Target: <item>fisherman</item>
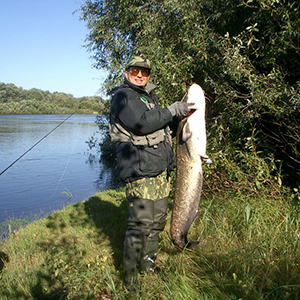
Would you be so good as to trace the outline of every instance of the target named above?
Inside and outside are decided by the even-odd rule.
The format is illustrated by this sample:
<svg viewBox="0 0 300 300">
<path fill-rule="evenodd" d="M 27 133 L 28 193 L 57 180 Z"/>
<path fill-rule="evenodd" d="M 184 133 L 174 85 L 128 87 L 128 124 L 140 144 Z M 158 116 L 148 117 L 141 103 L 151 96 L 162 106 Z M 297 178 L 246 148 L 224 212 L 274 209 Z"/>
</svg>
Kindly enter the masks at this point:
<svg viewBox="0 0 300 300">
<path fill-rule="evenodd" d="M 166 213 L 170 188 L 170 173 L 175 167 L 175 155 L 171 147 L 172 139 L 169 126 L 176 117 L 185 117 L 189 111 L 188 104 L 184 102 L 176 102 L 164 109 L 159 106 L 158 99 L 154 94 L 156 86 L 149 82 L 151 67 L 150 61 L 142 56 L 134 56 L 126 63 L 124 84 L 112 90 L 109 133 L 112 141 L 117 142 L 117 168 L 120 179 L 126 183 L 126 194 L 129 214 L 127 231 L 125 236 L 123 261 L 125 274 L 124 281 L 126 287 L 131 288 L 137 285 L 137 273 L 155 272 L 155 261 L 157 254 L 159 233 L 164 229 L 166 222 Z"/>
</svg>

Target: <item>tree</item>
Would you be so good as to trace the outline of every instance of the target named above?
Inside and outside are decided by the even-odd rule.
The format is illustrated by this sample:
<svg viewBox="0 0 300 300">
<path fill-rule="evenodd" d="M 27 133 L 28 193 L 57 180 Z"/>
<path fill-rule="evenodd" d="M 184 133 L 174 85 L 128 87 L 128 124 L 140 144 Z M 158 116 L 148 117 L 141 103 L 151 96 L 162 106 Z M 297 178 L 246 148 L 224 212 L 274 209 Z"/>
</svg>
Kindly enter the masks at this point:
<svg viewBox="0 0 300 300">
<path fill-rule="evenodd" d="M 46 100 L 45 99 L 45 97 L 43 91 L 40 90 L 35 88 L 33 88 L 29 90 L 26 93 L 26 100 L 35 100 L 33 99 L 40 101 Z"/>
<path fill-rule="evenodd" d="M 0 83 L 0 103 L 12 102 L 16 102 L 20 101 L 24 99 L 24 93 L 23 89 L 18 87 L 13 84 L 5 84 L 1 82 Z"/>
<path fill-rule="evenodd" d="M 61 93 L 57 92 L 51 93 L 48 91 L 44 91 L 34 88 L 27 90 L 23 90 L 23 88 L 17 87 L 13 84 L 0 83 L 0 101 L 1 105 L 0 110 L 0 114 L 53 114 L 84 113 L 94 113 L 95 111 L 99 113 L 104 113 L 107 111 L 106 104 L 107 101 L 98 96 L 89 97 L 75 98 L 70 94 Z"/>
<path fill-rule="evenodd" d="M 85 21 L 90 31 L 87 37 L 87 47 L 92 52 L 96 67 L 108 70 L 109 74 L 105 83 L 107 90 L 120 83 L 125 63 L 132 54 L 144 54 L 153 62 L 154 68 L 152 78 L 160 87 L 159 95 L 165 105 L 181 99 L 188 85 L 194 82 L 198 83 L 204 88 L 209 99 L 207 104 L 208 118 L 208 137 L 210 150 L 213 154 L 215 162 L 215 169 L 226 172 L 227 179 L 245 181 L 245 187 L 253 183 L 259 188 L 266 184 L 274 177 L 278 182 L 298 187 L 300 179 L 299 130 L 300 103 L 299 88 L 300 84 L 299 29 L 299 5 L 297 0 L 220 0 L 172 1 L 160 0 L 140 1 L 116 0 L 112 1 L 88 0 L 81 7 L 81 19 Z"/>
</svg>

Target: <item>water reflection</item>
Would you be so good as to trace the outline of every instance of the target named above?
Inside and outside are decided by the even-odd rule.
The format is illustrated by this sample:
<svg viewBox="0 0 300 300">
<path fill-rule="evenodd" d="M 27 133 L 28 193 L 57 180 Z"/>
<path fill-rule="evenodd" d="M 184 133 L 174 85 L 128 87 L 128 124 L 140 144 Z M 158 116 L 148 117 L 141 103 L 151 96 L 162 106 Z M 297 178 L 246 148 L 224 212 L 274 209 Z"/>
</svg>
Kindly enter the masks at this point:
<svg viewBox="0 0 300 300">
<path fill-rule="evenodd" d="M 99 172 L 99 177 L 94 182 L 95 187 L 97 190 L 101 190 L 101 188 L 104 184 L 107 189 L 112 189 L 117 188 L 122 186 L 123 184 L 119 179 L 116 169 L 113 165 L 106 165 L 106 164 L 102 162 L 102 164 L 101 163 L 101 156 L 89 153 L 86 163 L 93 167 L 97 165 L 101 164 L 102 165 L 102 166 Z"/>
<path fill-rule="evenodd" d="M 87 141 L 95 132 L 100 139 L 103 132 L 98 130 L 94 115 L 74 115 L 52 133 L 11 168 L 0 176 L 0 223 L 12 217 L 23 217 L 28 215 L 60 209 L 67 204 L 82 201 L 97 192 L 109 188 L 114 188 L 120 184 L 115 178 L 114 170 L 109 168 L 101 162 L 99 153 L 88 148 Z M 15 116 L 0 116 L 0 172 L 4 169 L 68 116 L 62 115 L 39 115 Z"/>
</svg>

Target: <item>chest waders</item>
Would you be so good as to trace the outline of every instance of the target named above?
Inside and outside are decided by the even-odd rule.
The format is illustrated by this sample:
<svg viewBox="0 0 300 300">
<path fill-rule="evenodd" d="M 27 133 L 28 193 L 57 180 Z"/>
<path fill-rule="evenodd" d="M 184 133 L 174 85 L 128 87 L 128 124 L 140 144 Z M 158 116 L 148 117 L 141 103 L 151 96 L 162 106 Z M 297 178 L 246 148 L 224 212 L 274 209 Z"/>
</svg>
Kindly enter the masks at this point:
<svg viewBox="0 0 300 300">
<path fill-rule="evenodd" d="M 120 177 L 126 182 L 135 180 L 126 184 L 129 217 L 127 230 L 124 243 L 124 259 L 125 285 L 128 287 L 137 283 L 137 274 L 140 272 L 148 272 L 153 270 L 158 250 L 158 245 L 159 233 L 164 229 L 166 222 L 166 212 L 170 188 L 170 184 L 166 169 L 170 171 L 174 161 L 173 152 L 171 147 L 172 139 L 169 129 L 166 122 L 170 118 L 171 114 L 162 109 L 160 114 L 156 116 L 158 122 L 162 124 L 159 129 L 149 134 L 141 135 L 136 135 L 126 129 L 132 123 L 128 121 L 128 126 L 122 125 L 122 121 L 119 119 L 122 106 L 118 105 L 118 101 L 122 101 L 125 95 L 130 100 L 125 106 L 124 111 L 127 105 L 131 109 L 140 107 L 140 111 L 135 111 L 135 115 L 141 115 L 145 113 L 144 107 L 140 102 L 144 103 L 149 111 L 153 109 L 154 113 L 156 112 L 155 107 L 159 107 L 158 100 L 150 93 L 154 88 L 147 84 L 145 91 L 136 89 L 131 87 L 128 81 L 126 85 L 116 90 L 112 94 L 112 101 L 110 119 L 109 133 L 111 140 L 122 144 L 127 143 L 131 146 L 125 147 L 118 147 L 119 153 L 119 157 L 117 151 L 117 161 L 120 172 Z M 150 121 L 154 122 L 151 116 Z M 123 122 L 125 118 L 123 114 Z"/>
<path fill-rule="evenodd" d="M 158 249 L 159 233 L 164 230 L 166 222 L 166 212 L 168 203 L 169 187 L 169 182 L 167 178 L 166 171 L 156 177 L 148 178 L 143 178 L 134 182 L 127 184 L 127 192 L 128 210 L 129 214 L 127 231 L 125 236 L 124 247 L 124 259 L 123 259 L 125 275 L 125 285 L 137 284 L 137 274 L 143 272 L 153 272 Z"/>
</svg>

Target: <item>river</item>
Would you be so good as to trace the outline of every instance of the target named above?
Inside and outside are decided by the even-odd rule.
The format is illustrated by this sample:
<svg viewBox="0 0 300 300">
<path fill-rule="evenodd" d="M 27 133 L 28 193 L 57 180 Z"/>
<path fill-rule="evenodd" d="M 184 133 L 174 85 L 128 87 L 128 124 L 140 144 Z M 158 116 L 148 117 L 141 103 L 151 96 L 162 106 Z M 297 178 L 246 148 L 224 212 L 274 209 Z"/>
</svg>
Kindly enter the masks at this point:
<svg viewBox="0 0 300 300">
<path fill-rule="evenodd" d="M 23 218 L 34 215 L 44 215 L 54 210 L 61 209 L 68 204 L 79 202 L 100 191 L 115 187 L 112 172 L 99 161 L 99 156 L 95 149 L 90 150 L 87 143 L 90 137 L 98 131 L 95 115 L 74 115 L 67 119 L 68 115 L 0 115 L 0 173 L 7 169 L 0 177 L 0 223 L 10 219 Z M 15 161 L 41 139 L 42 141 L 16 162 Z M 101 139 L 103 133 L 97 132 L 96 137 Z M 43 139 L 49 132 L 51 133 Z M 57 128 L 51 132 L 56 126 Z"/>
</svg>

